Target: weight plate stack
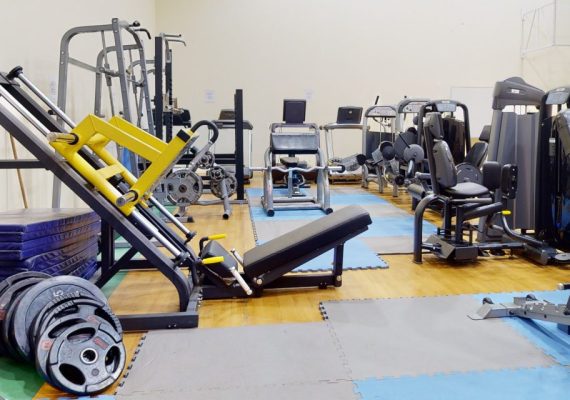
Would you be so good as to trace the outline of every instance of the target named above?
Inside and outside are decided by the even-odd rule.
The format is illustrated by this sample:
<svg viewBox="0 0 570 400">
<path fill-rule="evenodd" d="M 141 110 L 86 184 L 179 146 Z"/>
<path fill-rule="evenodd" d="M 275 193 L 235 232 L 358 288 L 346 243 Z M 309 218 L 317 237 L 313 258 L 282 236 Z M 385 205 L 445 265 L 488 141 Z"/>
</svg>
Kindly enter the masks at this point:
<svg viewBox="0 0 570 400">
<path fill-rule="evenodd" d="M 18 360 L 35 363 L 38 373 L 51 385 L 63 391 L 77 395 L 91 395 L 102 391 L 110 386 L 120 377 L 125 364 L 126 354 L 122 339 L 122 328 L 118 318 L 112 312 L 104 295 L 99 288 L 87 280 L 72 276 L 51 277 L 45 273 L 25 272 L 10 277 L 0 283 L 0 355 L 9 355 Z"/>
</svg>

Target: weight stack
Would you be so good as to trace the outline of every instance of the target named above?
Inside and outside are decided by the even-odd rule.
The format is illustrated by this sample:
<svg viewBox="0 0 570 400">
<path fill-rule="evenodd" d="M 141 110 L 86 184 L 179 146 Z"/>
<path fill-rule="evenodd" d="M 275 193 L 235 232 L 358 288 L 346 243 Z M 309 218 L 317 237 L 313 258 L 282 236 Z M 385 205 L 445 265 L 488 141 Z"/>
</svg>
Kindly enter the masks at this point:
<svg viewBox="0 0 570 400">
<path fill-rule="evenodd" d="M 101 226 L 101 222 L 99 216 L 89 209 L 23 209 L 0 212 L 0 281 L 17 273 L 26 271 L 43 272 L 52 276 L 63 275 L 73 275 L 88 279 L 95 273 L 97 266 L 98 243 Z"/>
</svg>

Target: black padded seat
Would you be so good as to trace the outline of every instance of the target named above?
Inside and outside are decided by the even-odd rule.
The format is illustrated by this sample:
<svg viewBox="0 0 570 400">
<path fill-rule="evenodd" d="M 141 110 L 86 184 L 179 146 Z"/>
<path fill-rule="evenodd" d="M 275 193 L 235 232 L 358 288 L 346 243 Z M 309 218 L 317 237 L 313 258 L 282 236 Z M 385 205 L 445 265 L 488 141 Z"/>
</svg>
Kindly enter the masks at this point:
<svg viewBox="0 0 570 400">
<path fill-rule="evenodd" d="M 443 189 L 443 193 L 451 197 L 460 199 L 480 197 L 489 195 L 489 191 L 486 187 L 476 183 L 470 182 L 462 182 L 452 187 Z"/>
<path fill-rule="evenodd" d="M 284 166 L 288 168 L 295 167 L 299 166 L 300 162 L 300 160 L 296 157 L 282 157 L 281 156 L 280 161 Z"/>
<path fill-rule="evenodd" d="M 244 253 L 244 274 L 252 279 L 272 270 L 286 266 L 289 271 L 307 261 L 307 257 L 314 253 L 309 259 L 328 250 L 358 234 L 366 230 L 368 225 L 372 223 L 369 213 L 360 206 L 348 206 L 309 223 L 288 233 L 273 239 Z"/>
</svg>

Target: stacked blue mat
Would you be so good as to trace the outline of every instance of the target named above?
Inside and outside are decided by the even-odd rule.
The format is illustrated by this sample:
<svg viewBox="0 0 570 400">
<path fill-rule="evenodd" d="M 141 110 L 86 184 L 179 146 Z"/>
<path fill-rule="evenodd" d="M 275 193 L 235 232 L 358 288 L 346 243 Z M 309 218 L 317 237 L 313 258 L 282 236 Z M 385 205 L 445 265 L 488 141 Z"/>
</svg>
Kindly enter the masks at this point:
<svg viewBox="0 0 570 400">
<path fill-rule="evenodd" d="M 28 271 L 44 272 L 51 275 L 72 275 L 89 278 L 94 274 L 97 268 L 98 239 L 101 227 L 99 215 L 88 209 L 23 209 L 10 211 L 0 212 L 0 280 L 19 272 Z"/>
</svg>

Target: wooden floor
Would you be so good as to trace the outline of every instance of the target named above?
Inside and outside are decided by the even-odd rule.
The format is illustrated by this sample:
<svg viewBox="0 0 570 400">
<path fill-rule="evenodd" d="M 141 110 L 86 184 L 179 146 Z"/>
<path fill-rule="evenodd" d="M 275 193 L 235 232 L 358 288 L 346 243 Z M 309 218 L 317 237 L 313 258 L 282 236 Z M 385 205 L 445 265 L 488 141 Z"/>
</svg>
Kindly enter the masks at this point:
<svg viewBox="0 0 570 400">
<path fill-rule="evenodd" d="M 553 290 L 557 283 L 570 281 L 570 270 L 563 267 L 538 265 L 518 257 L 492 257 L 467 265 L 450 265 L 426 254 L 423 265 L 413 264 L 411 255 L 382 255 L 389 264 L 389 269 L 360 270 L 344 272 L 343 287 L 326 289 L 266 291 L 262 297 L 249 299 L 204 301 L 200 309 L 200 328 L 317 321 L 321 320 L 318 306 L 320 301 L 327 300 L 444 295 L 517 291 Z M 110 298 L 112 309 L 119 314 L 167 311 L 177 310 L 176 293 L 159 273 L 152 271 L 129 272 Z M 234 205 L 232 217 L 227 222 L 221 219 L 221 206 L 194 207 L 191 212 L 196 222 L 188 226 L 198 231 L 198 237 L 216 233 L 228 233 L 228 238 L 220 241 L 227 249 L 235 248 L 242 253 L 255 245 L 249 213 L 247 205 Z M 390 194 L 377 194 L 409 212 L 410 204 L 408 195 L 403 192 L 399 198 L 392 198 Z M 125 334 L 125 343 L 130 355 L 135 350 L 141 334 Z M 38 393 L 36 398 L 54 398 L 62 395 L 46 384 Z M 427 217 L 437 223 L 438 217 L 433 213 Z M 116 389 L 112 388 L 106 392 L 111 395 Z M 377 193 L 374 189 L 371 184 L 370 193 Z"/>
</svg>

